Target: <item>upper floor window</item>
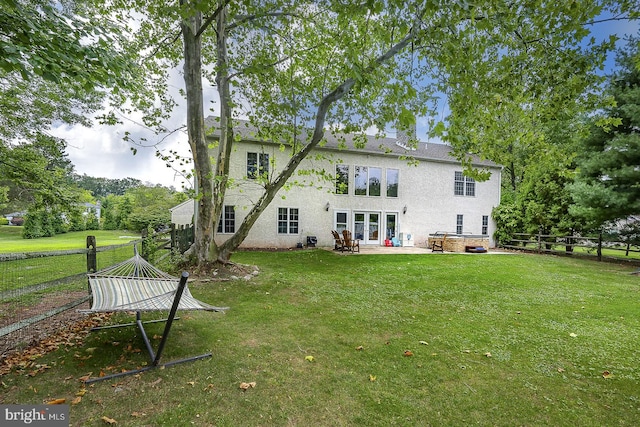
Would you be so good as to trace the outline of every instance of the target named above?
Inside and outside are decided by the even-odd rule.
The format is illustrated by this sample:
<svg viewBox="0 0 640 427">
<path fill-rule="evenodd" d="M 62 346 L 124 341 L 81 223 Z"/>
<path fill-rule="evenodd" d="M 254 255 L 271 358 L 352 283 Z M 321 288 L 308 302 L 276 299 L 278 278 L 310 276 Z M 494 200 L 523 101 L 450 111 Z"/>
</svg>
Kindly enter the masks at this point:
<svg viewBox="0 0 640 427">
<path fill-rule="evenodd" d="M 268 177 L 269 171 L 269 154 L 263 153 L 247 152 L 247 177 L 250 179 L 256 179 L 259 177 Z"/>
<path fill-rule="evenodd" d="M 386 197 L 398 197 L 399 169 L 386 169 Z"/>
<path fill-rule="evenodd" d="M 235 233 L 235 207 L 231 205 L 225 205 L 222 213 L 218 222 L 218 226 L 217 231 L 219 233 Z"/>
<path fill-rule="evenodd" d="M 465 196 L 475 196 L 475 181 L 473 178 L 464 176 L 462 171 L 456 171 L 454 181 L 454 195 Z"/>
<path fill-rule="evenodd" d="M 381 190 L 382 170 L 381 168 L 362 166 L 355 166 L 354 173 L 354 183 L 355 187 L 354 194 L 356 195 L 381 196 Z"/>
<path fill-rule="evenodd" d="M 278 208 L 278 234 L 298 234 L 299 226 L 299 210 L 296 208 Z"/>
<path fill-rule="evenodd" d="M 339 164 L 336 167 L 336 194 L 348 194 L 349 188 L 349 165 Z"/>
</svg>

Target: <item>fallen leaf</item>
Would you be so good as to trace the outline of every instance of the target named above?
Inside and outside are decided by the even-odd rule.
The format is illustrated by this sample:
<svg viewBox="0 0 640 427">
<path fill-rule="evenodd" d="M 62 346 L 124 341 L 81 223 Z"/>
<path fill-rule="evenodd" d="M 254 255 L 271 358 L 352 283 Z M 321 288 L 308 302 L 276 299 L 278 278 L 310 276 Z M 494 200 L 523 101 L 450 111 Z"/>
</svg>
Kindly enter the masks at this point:
<svg viewBox="0 0 640 427">
<path fill-rule="evenodd" d="M 256 382 L 248 382 L 250 383 L 241 382 L 239 388 L 245 391 L 250 388 L 255 388 L 256 386 Z"/>
<path fill-rule="evenodd" d="M 306 360 L 310 362 L 313 362 L 314 361 L 314 357 L 311 355 L 309 355 L 305 357 L 305 361 Z"/>
<path fill-rule="evenodd" d="M 486 352 L 488 353 L 485 353 L 485 356 L 489 358 L 493 356 L 492 355 L 490 352 Z"/>
<path fill-rule="evenodd" d="M 355 350 L 359 351 L 363 351 L 364 349 L 365 348 L 361 345 L 355 348 L 357 349 Z"/>
<path fill-rule="evenodd" d="M 131 416 L 135 418 L 139 418 L 140 417 L 146 416 L 146 413 L 138 412 L 134 412 L 130 414 L 132 415 Z"/>
<path fill-rule="evenodd" d="M 560 373 L 566 372 L 565 371 L 565 369 L 560 367 L 556 370 Z"/>
<path fill-rule="evenodd" d="M 370 382 L 372 382 L 376 381 L 376 376 L 370 374 L 369 377 Z"/>
<path fill-rule="evenodd" d="M 408 357 L 414 356 L 413 355 L 412 351 L 408 350 L 406 350 L 403 354 L 403 356 Z"/>
<path fill-rule="evenodd" d="M 194 386 L 195 384 L 195 382 L 194 381 L 190 381 L 186 383 L 189 385 Z"/>
<path fill-rule="evenodd" d="M 84 396 L 86 394 L 87 390 L 84 388 L 80 390 L 76 393 L 76 396 Z"/>
<path fill-rule="evenodd" d="M 82 399 L 82 397 L 80 396 L 78 396 L 71 401 L 71 405 L 76 405 L 80 403 L 81 403 Z"/>
<path fill-rule="evenodd" d="M 51 405 L 63 404 L 67 401 L 66 400 L 65 398 L 58 398 L 60 399 L 55 399 L 47 402 L 46 404 Z"/>
<path fill-rule="evenodd" d="M 604 371 L 602 375 L 605 379 L 611 378 L 613 377 L 613 373 L 612 375 L 609 371 Z"/>
<path fill-rule="evenodd" d="M 577 337 L 577 334 L 573 333 L 570 333 L 569 336 L 573 338 Z"/>
<path fill-rule="evenodd" d="M 79 378 L 79 381 L 84 382 L 85 382 L 91 378 L 92 372 L 91 372 L 86 375 Z"/>
<path fill-rule="evenodd" d="M 423 341 L 419 341 L 419 344 L 424 345 L 428 345 L 428 342 L 421 340 Z"/>
<path fill-rule="evenodd" d="M 103 417 L 102 415 L 101 420 L 108 424 L 112 425 L 117 423 L 117 421 L 111 418 L 104 416 Z"/>
</svg>

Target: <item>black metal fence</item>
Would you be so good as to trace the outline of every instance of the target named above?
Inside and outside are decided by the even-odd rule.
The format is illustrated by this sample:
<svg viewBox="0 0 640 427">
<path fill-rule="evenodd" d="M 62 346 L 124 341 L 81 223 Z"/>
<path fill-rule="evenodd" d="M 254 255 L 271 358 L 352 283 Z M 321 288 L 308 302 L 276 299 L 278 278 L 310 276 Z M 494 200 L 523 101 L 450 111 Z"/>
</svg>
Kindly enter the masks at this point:
<svg viewBox="0 0 640 427">
<path fill-rule="evenodd" d="M 88 308 L 89 295 L 87 287 L 86 273 L 104 268 L 130 258 L 134 253 L 134 245 L 141 242 L 136 241 L 121 245 L 98 247 L 88 238 L 87 248 L 74 250 L 43 252 L 0 254 L 0 356 L 11 350 L 23 348 L 65 326 L 60 318 L 81 317 L 73 308 Z"/>
</svg>

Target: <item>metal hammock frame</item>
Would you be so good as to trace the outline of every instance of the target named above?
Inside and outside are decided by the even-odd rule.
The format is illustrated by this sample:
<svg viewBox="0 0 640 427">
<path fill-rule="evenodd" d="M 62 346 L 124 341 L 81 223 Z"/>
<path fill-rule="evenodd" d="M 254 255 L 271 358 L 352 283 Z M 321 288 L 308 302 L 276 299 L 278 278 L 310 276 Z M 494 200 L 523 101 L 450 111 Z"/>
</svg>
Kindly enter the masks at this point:
<svg viewBox="0 0 640 427">
<path fill-rule="evenodd" d="M 145 367 L 100 377 L 87 379 L 85 384 L 135 374 L 160 367 L 166 367 L 210 357 L 213 355 L 208 353 L 179 360 L 160 364 L 160 359 L 166 343 L 173 321 L 179 319 L 176 315 L 178 310 L 201 310 L 223 312 L 229 307 L 215 307 L 195 299 L 191 294 L 187 285 L 188 273 L 184 271 L 179 279 L 156 268 L 141 257 L 134 248 L 135 256 L 120 263 L 88 275 L 89 288 L 92 298 L 92 309 L 79 311 L 86 313 L 105 312 L 136 312 L 136 322 L 92 328 L 91 331 L 137 325 L 151 359 L 151 364 Z M 161 340 L 155 352 L 144 328 L 144 323 L 166 322 Z M 141 311 L 163 311 L 168 309 L 169 314 L 166 319 L 154 320 L 143 322 L 141 318 Z"/>
</svg>

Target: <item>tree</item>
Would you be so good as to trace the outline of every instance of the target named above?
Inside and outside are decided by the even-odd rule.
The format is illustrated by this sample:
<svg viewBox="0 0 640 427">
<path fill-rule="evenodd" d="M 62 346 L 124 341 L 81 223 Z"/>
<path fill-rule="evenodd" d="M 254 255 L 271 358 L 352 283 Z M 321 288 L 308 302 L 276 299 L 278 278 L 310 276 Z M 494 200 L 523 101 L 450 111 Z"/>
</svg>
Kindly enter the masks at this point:
<svg viewBox="0 0 640 427">
<path fill-rule="evenodd" d="M 608 85 L 608 91 L 616 101 L 615 106 L 606 109 L 600 117 L 595 117 L 592 122 L 591 135 L 583 141 L 578 160 L 578 175 L 572 189 L 575 202 L 574 213 L 585 220 L 594 228 L 600 228 L 604 223 L 621 219 L 640 213 L 640 115 L 640 44 L 638 39 L 632 39 L 626 48 L 620 51 L 618 55 L 619 70 L 611 76 Z M 617 121 L 613 126 L 600 126 L 602 120 Z"/>
<path fill-rule="evenodd" d="M 54 171 L 50 154 L 55 152 L 64 153 L 66 142 L 52 137 L 49 132 L 53 123 L 90 125 L 89 114 L 101 108 L 106 88 L 131 85 L 136 81 L 134 63 L 115 48 L 119 45 L 118 35 L 106 20 L 89 19 L 80 15 L 73 0 L 58 1 L 48 0 L 0 0 L 0 165 L 3 180 L 11 181 L 10 188 L 26 188 L 30 198 L 37 198 L 42 203 L 56 203 L 67 198 L 64 183 L 58 174 L 65 168 Z M 45 159 L 38 155 L 46 151 Z M 60 155 L 59 160 L 66 160 Z"/>
<path fill-rule="evenodd" d="M 511 147 L 525 149 L 542 138 L 536 130 L 552 119 L 579 111 L 586 94 L 586 88 L 598 81 L 594 76 L 612 42 L 578 47 L 589 31 L 583 26 L 606 8 L 624 11 L 628 3 L 583 1 L 527 4 L 508 2 L 456 2 L 364 1 L 360 2 L 287 0 L 256 2 L 219 0 L 210 2 L 181 0 L 176 5 L 140 0 L 127 4 L 117 2 L 116 7 L 147 17 L 139 28 L 137 49 L 143 41 L 154 43 L 147 61 L 157 79 L 152 86 L 161 90 L 145 124 L 160 123 L 159 105 L 171 108 L 176 104 L 168 100 L 162 65 L 183 63 L 187 117 L 187 130 L 200 200 L 193 255 L 196 263 L 227 262 L 259 216 L 303 160 L 323 139 L 325 132 L 363 133 L 372 126 L 383 132 L 390 123 L 405 131 L 420 117 L 431 117 L 439 93 L 444 92 L 451 111 L 446 123 L 434 123 L 433 130 L 451 143 L 469 170 L 468 153 L 477 153 L 488 159 Z M 281 171 L 263 180 L 264 191 L 233 236 L 219 245 L 212 239 L 228 183 L 229 157 L 236 140 L 233 120 L 244 115 L 260 130 L 258 137 L 281 142 L 293 155 Z M 215 83 L 220 106 L 219 139 L 216 149 L 217 157 L 212 165 L 204 122 L 203 78 Z M 475 171 L 475 178 L 487 178 L 483 171 Z M 179 25 L 181 39 L 173 28 Z"/>
</svg>

